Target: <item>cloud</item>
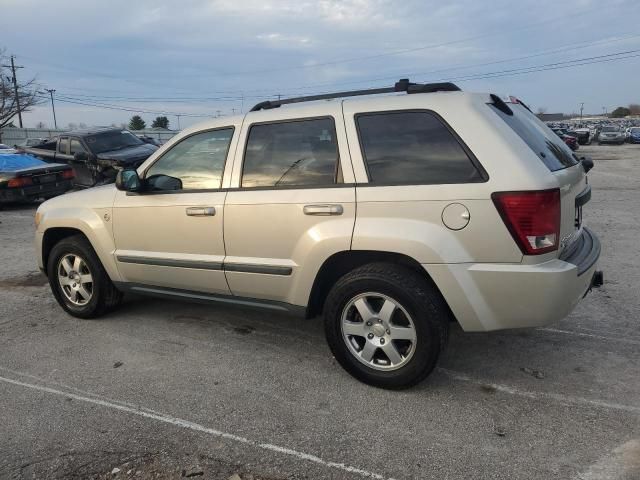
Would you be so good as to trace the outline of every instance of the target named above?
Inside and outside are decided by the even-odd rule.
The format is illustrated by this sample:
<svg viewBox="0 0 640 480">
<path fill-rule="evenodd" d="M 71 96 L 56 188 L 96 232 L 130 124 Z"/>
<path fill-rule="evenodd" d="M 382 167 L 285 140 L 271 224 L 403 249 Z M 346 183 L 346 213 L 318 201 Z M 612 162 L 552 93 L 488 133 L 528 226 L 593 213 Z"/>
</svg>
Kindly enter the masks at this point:
<svg viewBox="0 0 640 480">
<path fill-rule="evenodd" d="M 188 112 L 238 109 L 273 94 L 295 94 L 386 84 L 401 76 L 414 75 L 417 80 L 432 77 L 427 72 L 457 69 L 450 74 L 468 74 L 556 61 L 640 47 L 638 37 L 602 46 L 586 46 L 543 57 L 485 66 L 474 66 L 486 62 L 516 58 L 566 45 L 637 31 L 636 20 L 640 4 L 635 0 L 615 0 L 615 7 L 602 8 L 595 0 L 566 0 L 559 4 L 551 0 L 495 0 L 490 8 L 478 1 L 394 0 L 183 0 L 179 3 L 159 0 L 88 2 L 81 0 L 57 0 L 55 10 L 45 0 L 2 0 L 2 42 L 26 68 L 19 74 L 38 77 L 40 82 L 65 94 L 106 102 L 105 96 L 137 97 L 150 96 L 167 98 L 165 110 Z M 619 77 L 618 72 L 637 71 L 638 62 L 630 61 L 556 72 L 465 83 L 466 89 L 488 89 L 495 84 L 523 97 L 539 99 L 550 109 L 570 108 L 576 85 L 590 93 L 595 103 L 608 104 L 625 95 L 634 100 L 636 88 L 621 89 L 619 80 L 613 90 L 604 78 Z M 61 116 L 86 116 L 102 124 L 130 114 L 96 108 L 60 104 Z M 203 97 L 201 104 L 177 102 L 177 97 Z M 48 121 L 46 108 L 26 117 Z M 215 100 L 224 96 L 241 96 L 244 101 Z M 110 103 L 127 104 L 127 100 L 110 99 Z"/>
</svg>

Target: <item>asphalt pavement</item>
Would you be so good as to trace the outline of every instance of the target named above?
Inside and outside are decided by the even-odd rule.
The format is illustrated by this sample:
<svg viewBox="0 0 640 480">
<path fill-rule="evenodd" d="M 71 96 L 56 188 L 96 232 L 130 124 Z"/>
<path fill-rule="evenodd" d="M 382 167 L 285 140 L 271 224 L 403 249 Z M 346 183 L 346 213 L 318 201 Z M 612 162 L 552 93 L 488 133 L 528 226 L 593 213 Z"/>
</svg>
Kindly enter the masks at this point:
<svg viewBox="0 0 640 480">
<path fill-rule="evenodd" d="M 469 335 L 453 325 L 448 348 L 434 374 L 416 388 L 399 392 L 381 390 L 358 383 L 338 366 L 325 343 L 320 319 L 304 320 L 263 311 L 184 303 L 130 296 L 120 310 L 97 320 L 79 320 L 64 313 L 57 305 L 35 263 L 32 241 L 34 206 L 10 206 L 0 212 L 0 478 L 75 478 L 352 479 L 531 479 L 632 480 L 640 477 L 640 145 L 594 146 L 582 147 L 579 153 L 592 155 L 596 166 L 589 175 L 594 195 L 584 211 L 584 220 L 600 237 L 603 247 L 601 262 L 606 285 L 588 295 L 568 318 L 545 328 Z"/>
</svg>

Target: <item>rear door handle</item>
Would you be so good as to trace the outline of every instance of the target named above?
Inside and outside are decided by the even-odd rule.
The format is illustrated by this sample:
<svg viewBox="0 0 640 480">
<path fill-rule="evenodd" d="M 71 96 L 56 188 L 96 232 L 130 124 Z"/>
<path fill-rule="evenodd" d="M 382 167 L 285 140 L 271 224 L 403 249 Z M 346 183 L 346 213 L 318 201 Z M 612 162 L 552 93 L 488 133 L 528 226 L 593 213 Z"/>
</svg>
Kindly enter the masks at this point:
<svg viewBox="0 0 640 480">
<path fill-rule="evenodd" d="M 214 207 L 186 207 L 186 215 L 191 216 L 213 216 L 217 213 Z"/>
<path fill-rule="evenodd" d="M 311 205 L 306 205 L 302 208 L 305 215 L 329 216 L 330 215 L 342 215 L 343 211 L 342 205 L 338 204 L 315 204 Z"/>
</svg>

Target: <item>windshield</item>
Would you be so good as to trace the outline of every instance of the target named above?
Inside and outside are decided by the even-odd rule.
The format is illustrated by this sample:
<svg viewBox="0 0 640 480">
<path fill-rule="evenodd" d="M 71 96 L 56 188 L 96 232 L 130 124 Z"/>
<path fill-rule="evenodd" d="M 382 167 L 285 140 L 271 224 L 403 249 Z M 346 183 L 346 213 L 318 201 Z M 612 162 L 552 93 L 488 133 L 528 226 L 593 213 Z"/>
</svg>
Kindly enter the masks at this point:
<svg viewBox="0 0 640 480">
<path fill-rule="evenodd" d="M 92 152 L 96 154 L 111 151 L 144 144 L 140 139 L 128 131 L 126 130 L 115 130 L 88 136 L 85 139 L 87 145 Z"/>
<path fill-rule="evenodd" d="M 505 122 L 529 147 L 548 168 L 552 171 L 560 170 L 577 164 L 579 161 L 562 139 L 527 109 L 520 104 L 510 103 L 509 106 L 513 113 L 512 115 L 508 115 L 494 105 L 490 104 L 492 108 Z M 563 129 L 555 129 L 559 132 Z"/>
<path fill-rule="evenodd" d="M 635 134 L 640 134 L 640 127 L 630 128 L 630 133 Z"/>
<path fill-rule="evenodd" d="M 605 126 L 602 128 L 602 132 L 615 132 L 619 131 L 617 127 L 611 126 Z"/>
</svg>

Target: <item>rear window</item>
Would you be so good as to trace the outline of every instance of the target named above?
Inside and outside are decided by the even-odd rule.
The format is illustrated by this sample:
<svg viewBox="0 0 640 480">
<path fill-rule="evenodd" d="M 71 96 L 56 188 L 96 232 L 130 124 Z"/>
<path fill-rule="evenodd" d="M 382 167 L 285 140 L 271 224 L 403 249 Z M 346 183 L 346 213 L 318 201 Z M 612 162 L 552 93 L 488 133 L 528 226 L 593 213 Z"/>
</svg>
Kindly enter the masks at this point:
<svg viewBox="0 0 640 480">
<path fill-rule="evenodd" d="M 578 164 L 578 159 L 560 137 L 549 128 L 533 114 L 521 105 L 509 103 L 509 107 L 513 111 L 513 115 L 508 115 L 494 105 L 490 104 L 492 108 L 504 121 L 531 149 L 546 166 L 551 171 L 556 171 Z"/>
</svg>

